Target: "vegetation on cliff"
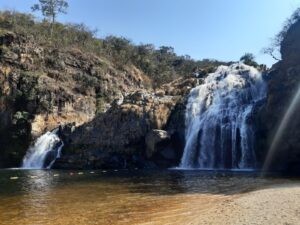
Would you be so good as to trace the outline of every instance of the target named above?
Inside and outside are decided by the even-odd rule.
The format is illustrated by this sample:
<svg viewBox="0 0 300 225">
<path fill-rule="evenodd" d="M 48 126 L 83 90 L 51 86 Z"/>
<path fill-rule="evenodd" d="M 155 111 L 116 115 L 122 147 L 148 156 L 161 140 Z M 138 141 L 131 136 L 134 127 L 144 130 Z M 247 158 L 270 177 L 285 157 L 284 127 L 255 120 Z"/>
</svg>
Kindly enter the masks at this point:
<svg viewBox="0 0 300 225">
<path fill-rule="evenodd" d="M 168 46 L 162 46 L 157 49 L 153 44 L 142 44 L 136 45 L 128 39 L 123 37 L 109 36 L 102 39 L 97 37 L 97 30 L 92 30 L 83 24 L 71 24 L 73 23 L 64 24 L 53 21 L 45 20 L 39 21 L 33 15 L 20 13 L 12 11 L 5 11 L 0 13 L 0 27 L 2 35 L 7 31 L 11 31 L 17 34 L 26 34 L 32 36 L 38 45 L 63 49 L 76 48 L 86 53 L 91 53 L 108 60 L 112 62 L 118 67 L 124 67 L 124 65 L 133 65 L 139 69 L 149 77 L 153 81 L 153 85 L 156 86 L 169 82 L 177 78 L 194 76 L 196 74 L 202 76 L 208 72 L 212 72 L 217 66 L 225 63 L 215 60 L 206 59 L 202 60 L 194 60 L 189 56 L 179 56 L 175 53 L 173 48 Z M 51 30 L 51 35 L 48 31 Z"/>
<path fill-rule="evenodd" d="M 300 7 L 293 12 L 293 13 L 284 23 L 281 30 L 278 32 L 272 40 L 271 44 L 267 47 L 262 49 L 262 52 L 266 54 L 268 54 L 274 59 L 277 61 L 279 61 L 281 57 L 278 55 L 282 54 L 281 49 L 283 42 L 287 36 L 289 31 L 291 27 L 299 21 L 300 17 Z"/>
<path fill-rule="evenodd" d="M 107 164 L 111 164 L 111 154 L 130 154 L 125 156 L 119 155 L 118 165 L 139 161 L 144 158 L 158 158 L 163 166 L 174 166 L 178 161 L 182 143 L 176 143 L 176 149 L 173 141 L 183 139 L 185 102 L 184 98 L 199 80 L 195 79 L 205 77 L 207 73 L 212 72 L 221 64 L 229 64 L 215 60 L 195 60 L 188 56 L 178 56 L 172 47 L 164 46 L 157 48 L 151 44 L 134 44 L 128 38 L 112 36 L 98 38 L 96 30 L 91 30 L 83 24 L 63 24 L 51 19 L 39 20 L 32 15 L 3 10 L 0 14 L 0 143 L 0 167 L 18 166 L 28 146 L 34 137 L 63 124 L 71 124 L 72 135 L 69 136 L 70 143 L 65 149 L 66 153 L 57 166 L 70 166 L 70 161 L 82 168 L 92 165 L 101 167 L 102 159 L 106 155 L 109 159 Z M 299 19 L 300 10 L 297 10 L 276 38 L 277 41 L 267 53 L 273 54 L 275 47 L 281 46 L 282 60 L 270 75 L 268 100 L 263 112 L 259 112 L 259 118 L 262 126 L 258 127 L 262 144 L 260 149 L 266 149 L 268 137 L 281 117 L 286 100 L 291 97 L 298 81 L 299 44 L 296 38 L 300 36 Z M 288 150 L 296 164 L 299 158 L 298 154 L 299 144 L 294 137 L 290 142 Z M 264 66 L 257 63 L 251 53 L 247 53 L 239 59 L 246 64 L 265 70 Z M 150 147 L 152 153 L 145 156 L 146 136 Z M 263 161 L 265 151 L 258 151 L 258 159 Z M 154 132 L 165 134 L 168 138 L 161 140 Z M 153 147 L 156 142 L 148 137 L 158 138 L 157 149 Z M 166 164 L 173 160 L 172 165 Z M 160 151 L 163 145 L 164 151 Z"/>
<path fill-rule="evenodd" d="M 30 14 L 25 14 L 12 11 L 2 11 L 0 16 L 0 143 L 3 147 L 0 156 L 0 167 L 18 166 L 25 153 L 27 147 L 33 138 L 62 124 L 73 123 L 77 126 L 91 121 L 96 115 L 104 112 L 116 103 L 121 102 L 124 97 L 135 91 L 142 89 L 154 93 L 153 89 L 157 89 L 160 95 L 181 92 L 170 86 L 167 91 L 159 92 L 164 84 L 180 78 L 179 82 L 184 86 L 186 78 L 198 76 L 202 77 L 222 63 L 215 60 L 207 60 L 196 61 L 187 56 L 180 56 L 176 55 L 173 48 L 164 46 L 157 48 L 150 44 L 144 44 L 136 45 L 126 38 L 111 36 L 104 38 L 97 38 L 97 32 L 90 29 L 83 24 L 63 24 L 49 19 L 39 20 Z"/>
</svg>

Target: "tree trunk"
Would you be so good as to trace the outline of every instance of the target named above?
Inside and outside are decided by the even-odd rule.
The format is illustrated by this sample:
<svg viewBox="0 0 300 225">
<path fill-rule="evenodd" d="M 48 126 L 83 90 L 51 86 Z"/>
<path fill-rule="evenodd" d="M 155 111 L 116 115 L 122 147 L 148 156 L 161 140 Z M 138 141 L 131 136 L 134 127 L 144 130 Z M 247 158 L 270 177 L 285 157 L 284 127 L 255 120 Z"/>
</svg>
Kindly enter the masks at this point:
<svg viewBox="0 0 300 225">
<path fill-rule="evenodd" d="M 57 15 L 53 14 L 52 17 L 52 19 L 50 29 L 50 41 L 52 42 L 53 35 L 53 31 L 55 22 L 55 16 Z"/>
</svg>

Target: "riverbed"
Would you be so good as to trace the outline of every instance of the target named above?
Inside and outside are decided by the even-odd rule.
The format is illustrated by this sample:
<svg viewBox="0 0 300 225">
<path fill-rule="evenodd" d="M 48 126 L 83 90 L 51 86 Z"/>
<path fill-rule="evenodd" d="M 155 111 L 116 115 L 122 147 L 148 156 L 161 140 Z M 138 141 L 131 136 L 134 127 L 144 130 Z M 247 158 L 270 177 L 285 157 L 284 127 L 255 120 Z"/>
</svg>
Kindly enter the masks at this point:
<svg viewBox="0 0 300 225">
<path fill-rule="evenodd" d="M 31 224 L 99 224 L 103 225 L 120 224 L 132 225 L 137 224 L 256 224 L 300 224 L 300 179 L 294 178 L 284 178 L 273 175 L 265 177 L 256 172 L 189 171 L 172 170 L 156 171 L 125 170 L 67 171 L 45 170 L 0 170 L 0 224 Z"/>
</svg>

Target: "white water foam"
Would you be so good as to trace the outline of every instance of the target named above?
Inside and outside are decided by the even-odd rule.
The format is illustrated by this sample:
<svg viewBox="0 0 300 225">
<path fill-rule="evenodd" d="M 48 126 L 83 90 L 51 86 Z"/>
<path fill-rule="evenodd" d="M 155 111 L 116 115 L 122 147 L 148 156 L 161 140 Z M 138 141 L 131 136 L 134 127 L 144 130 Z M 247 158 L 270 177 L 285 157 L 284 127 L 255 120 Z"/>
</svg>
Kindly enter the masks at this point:
<svg viewBox="0 0 300 225">
<path fill-rule="evenodd" d="M 215 72 L 208 75 L 204 80 L 202 84 L 192 89 L 188 100 L 186 112 L 186 143 L 183 156 L 179 167 L 183 169 L 195 168 L 206 169 L 251 169 L 255 168 L 256 162 L 256 158 L 254 150 L 254 132 L 251 118 L 254 107 L 260 101 L 266 97 L 266 85 L 262 78 L 262 74 L 255 68 L 241 63 L 237 63 L 229 66 L 220 66 Z"/>
<path fill-rule="evenodd" d="M 24 169 L 40 169 L 45 168 L 50 169 L 54 163 L 56 159 L 60 157 L 61 155 L 61 151 L 64 145 L 63 143 L 57 134 L 58 130 L 59 129 L 55 129 L 55 130 L 51 132 L 47 132 L 37 139 L 33 146 L 30 147 L 27 152 L 23 160 L 22 167 Z M 47 163 L 45 162 L 47 157 L 52 151 L 54 156 L 51 162 L 47 164 L 49 165 L 44 165 Z"/>
</svg>

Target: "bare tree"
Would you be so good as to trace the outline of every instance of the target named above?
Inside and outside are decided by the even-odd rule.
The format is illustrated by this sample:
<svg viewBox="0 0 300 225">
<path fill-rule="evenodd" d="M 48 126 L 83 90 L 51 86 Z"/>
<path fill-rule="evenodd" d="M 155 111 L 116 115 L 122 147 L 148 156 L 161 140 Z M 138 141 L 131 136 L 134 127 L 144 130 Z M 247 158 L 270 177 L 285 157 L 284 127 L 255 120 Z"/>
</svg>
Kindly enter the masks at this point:
<svg viewBox="0 0 300 225">
<path fill-rule="evenodd" d="M 277 61 L 281 61 L 280 60 L 279 58 L 275 56 L 276 47 L 272 46 L 271 47 L 267 47 L 262 49 L 262 53 L 264 54 L 268 54 L 269 55 L 274 59 Z"/>
<path fill-rule="evenodd" d="M 275 56 L 279 54 L 280 54 L 280 47 L 283 41 L 292 25 L 293 25 L 300 20 L 300 7 L 298 8 L 297 8 L 291 16 L 291 17 L 286 20 L 281 30 L 273 39 L 269 47 L 267 47 L 262 49 L 262 53 L 270 55 L 272 58 L 278 61 L 280 60 L 280 57 Z"/>
</svg>

